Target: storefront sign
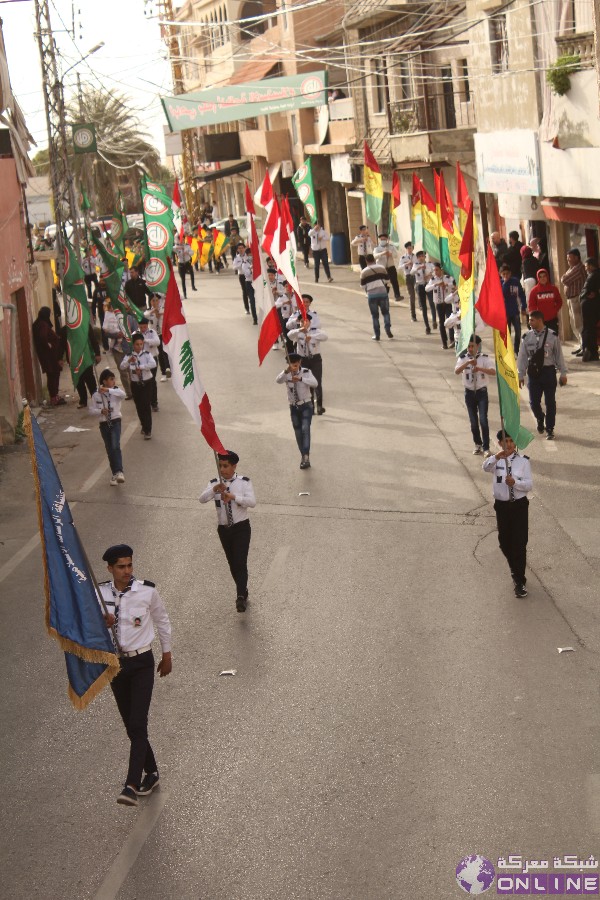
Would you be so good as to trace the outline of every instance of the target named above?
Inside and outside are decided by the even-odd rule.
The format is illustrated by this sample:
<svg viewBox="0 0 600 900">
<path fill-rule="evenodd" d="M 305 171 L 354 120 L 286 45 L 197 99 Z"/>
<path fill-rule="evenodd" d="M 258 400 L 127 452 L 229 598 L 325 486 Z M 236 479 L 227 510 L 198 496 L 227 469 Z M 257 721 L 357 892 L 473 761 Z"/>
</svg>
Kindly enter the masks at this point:
<svg viewBox="0 0 600 900">
<path fill-rule="evenodd" d="M 262 81 L 236 85 L 224 85 L 223 87 L 160 98 L 171 130 L 175 132 L 195 127 L 238 120 L 290 110 L 327 105 L 327 72 L 321 71 L 289 77 L 266 79 Z"/>
<path fill-rule="evenodd" d="M 541 179 L 537 135 L 531 130 L 513 130 L 503 132 L 474 135 L 479 191 L 483 193 L 499 193 L 541 196 Z"/>
</svg>

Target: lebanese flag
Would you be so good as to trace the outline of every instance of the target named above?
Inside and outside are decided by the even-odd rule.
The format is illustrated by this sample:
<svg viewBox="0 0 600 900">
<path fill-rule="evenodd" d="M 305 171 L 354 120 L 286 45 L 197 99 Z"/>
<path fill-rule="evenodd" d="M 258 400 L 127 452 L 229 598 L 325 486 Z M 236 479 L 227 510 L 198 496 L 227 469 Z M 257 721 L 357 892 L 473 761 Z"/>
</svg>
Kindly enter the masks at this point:
<svg viewBox="0 0 600 900">
<path fill-rule="evenodd" d="M 262 365 L 264 359 L 281 333 L 281 323 L 274 304 L 274 300 L 268 279 L 264 260 L 260 247 L 254 216 L 255 212 L 254 204 L 247 183 L 245 189 L 248 235 L 248 246 L 252 249 L 253 271 L 253 282 L 259 328 L 258 349 L 259 365 Z"/>
<path fill-rule="evenodd" d="M 227 453 L 218 436 L 212 414 L 210 402 L 201 380 L 191 346 L 180 294 L 174 275 L 172 264 L 169 259 L 170 275 L 166 295 L 162 329 L 163 345 L 168 355 L 171 372 L 171 382 L 177 394 L 189 411 L 211 449 L 217 453 Z"/>
<path fill-rule="evenodd" d="M 267 170 L 263 181 L 257 190 L 254 196 L 254 200 L 262 207 L 266 209 L 268 214 L 270 213 L 275 197 L 268 169 Z"/>
<path fill-rule="evenodd" d="M 187 221 L 187 217 L 185 213 L 185 207 L 181 195 L 178 179 L 176 179 L 173 187 L 172 204 L 172 208 L 174 223 L 180 243 L 184 238 L 184 225 Z"/>
<path fill-rule="evenodd" d="M 273 245 L 278 252 L 279 245 L 279 236 L 281 221 L 281 217 L 279 205 L 277 198 L 273 195 L 269 213 L 263 229 L 262 247 L 267 255 L 273 256 Z"/>
</svg>

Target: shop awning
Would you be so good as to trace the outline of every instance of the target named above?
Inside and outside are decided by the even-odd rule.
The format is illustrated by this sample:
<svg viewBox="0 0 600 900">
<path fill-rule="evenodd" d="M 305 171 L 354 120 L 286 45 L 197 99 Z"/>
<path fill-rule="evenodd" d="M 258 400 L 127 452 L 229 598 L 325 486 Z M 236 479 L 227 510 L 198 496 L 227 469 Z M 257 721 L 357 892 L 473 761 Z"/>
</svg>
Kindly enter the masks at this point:
<svg viewBox="0 0 600 900">
<path fill-rule="evenodd" d="M 586 204 L 582 201 L 578 203 L 573 203 L 566 201 L 559 201 L 556 199 L 543 199 L 541 203 L 543 211 L 547 219 L 555 221 L 586 225 L 592 225 L 600 227 L 600 205 L 596 204 Z"/>
<path fill-rule="evenodd" d="M 196 180 L 202 183 L 198 185 L 200 187 L 207 183 L 229 176 L 241 173 L 247 171 L 252 168 L 251 163 L 249 162 L 243 162 L 236 165 L 210 172 L 204 172 L 200 175 L 196 176 Z"/>
<path fill-rule="evenodd" d="M 279 64 L 278 56 L 268 56 L 260 57 L 245 64 L 229 79 L 228 84 L 243 84 L 247 82 L 253 82 L 261 80 Z"/>
</svg>

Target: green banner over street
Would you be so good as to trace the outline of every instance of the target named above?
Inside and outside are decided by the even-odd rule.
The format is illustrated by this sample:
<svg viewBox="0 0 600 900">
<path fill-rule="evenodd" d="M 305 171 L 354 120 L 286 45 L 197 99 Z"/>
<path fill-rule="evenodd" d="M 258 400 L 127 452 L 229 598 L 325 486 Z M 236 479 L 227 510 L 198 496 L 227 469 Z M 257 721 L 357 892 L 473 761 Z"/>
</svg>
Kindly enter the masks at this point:
<svg viewBox="0 0 600 900">
<path fill-rule="evenodd" d="M 160 98 L 162 103 L 171 132 L 178 132 L 194 127 L 233 121 L 290 110 L 327 105 L 327 72 L 320 71 L 287 77 L 281 77 L 243 84 L 227 85 L 202 91 Z"/>
</svg>

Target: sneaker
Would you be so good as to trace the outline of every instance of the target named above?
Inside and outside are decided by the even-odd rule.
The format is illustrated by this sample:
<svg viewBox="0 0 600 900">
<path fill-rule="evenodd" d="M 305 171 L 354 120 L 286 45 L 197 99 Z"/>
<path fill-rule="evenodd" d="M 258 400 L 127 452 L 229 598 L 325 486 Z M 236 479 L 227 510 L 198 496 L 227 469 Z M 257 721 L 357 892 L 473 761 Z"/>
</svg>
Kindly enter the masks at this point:
<svg viewBox="0 0 600 900">
<path fill-rule="evenodd" d="M 236 608 L 237 612 L 241 613 L 246 611 L 246 600 L 244 596 L 239 595 L 236 599 Z"/>
<path fill-rule="evenodd" d="M 326 411 L 326 409 L 322 406 L 318 406 L 317 409 L 317 415 L 323 415 Z"/>
<path fill-rule="evenodd" d="M 555 439 L 554 432 L 554 431 L 549 429 L 547 432 L 546 439 L 546 440 L 550 441 L 552 441 Z"/>
<path fill-rule="evenodd" d="M 249 310 L 245 310 L 245 315 L 250 315 L 250 310 L 248 309 Z"/>
<path fill-rule="evenodd" d="M 147 796 L 156 788 L 159 783 L 159 775 L 156 771 L 155 773 L 148 773 L 145 775 L 139 788 L 136 792 L 138 796 Z"/>
<path fill-rule="evenodd" d="M 490 457 L 492 454 L 490 450 L 488 449 L 486 450 L 484 450 L 483 454 L 486 459 Z"/>
<path fill-rule="evenodd" d="M 135 790 L 127 785 L 126 785 L 121 792 L 117 798 L 117 803 L 119 804 L 131 806 L 138 806 L 138 801 Z"/>
<path fill-rule="evenodd" d="M 125 477 L 123 472 L 117 472 L 116 474 L 116 478 L 118 483 L 124 483 L 125 481 Z"/>
<path fill-rule="evenodd" d="M 389 339 L 393 339 L 393 334 L 390 329 L 386 333 Z"/>
<path fill-rule="evenodd" d="M 483 450 L 482 446 L 480 445 L 476 445 L 474 450 L 472 451 L 472 455 L 478 455 L 482 454 Z"/>
<path fill-rule="evenodd" d="M 167 378 L 170 378 L 171 376 L 171 372 L 170 368 L 167 368 L 166 370 L 166 374 Z"/>
<path fill-rule="evenodd" d="M 372 335 L 372 340 L 375 341 L 380 341 L 380 336 L 376 335 L 374 335 L 373 337 Z"/>
<path fill-rule="evenodd" d="M 539 419 L 541 420 L 537 420 L 537 430 L 539 434 L 543 434 L 545 430 L 544 421 L 543 419 Z"/>
<path fill-rule="evenodd" d="M 571 352 L 571 355 L 578 356 L 582 355 L 583 351 L 584 350 L 580 347 L 575 350 Z"/>
<path fill-rule="evenodd" d="M 150 440 L 152 437 L 151 433 L 144 433 L 144 440 Z"/>
<path fill-rule="evenodd" d="M 115 486 L 118 484 L 118 480 L 116 474 L 112 476 L 110 482 L 109 481 L 110 486 Z"/>
<path fill-rule="evenodd" d="M 523 584 L 516 583 L 514 590 L 515 596 L 518 598 L 523 598 L 527 596 L 528 592 Z"/>
<path fill-rule="evenodd" d="M 160 382 L 166 382 L 167 380 L 167 376 L 165 375 L 161 375 L 160 380 Z"/>
</svg>

